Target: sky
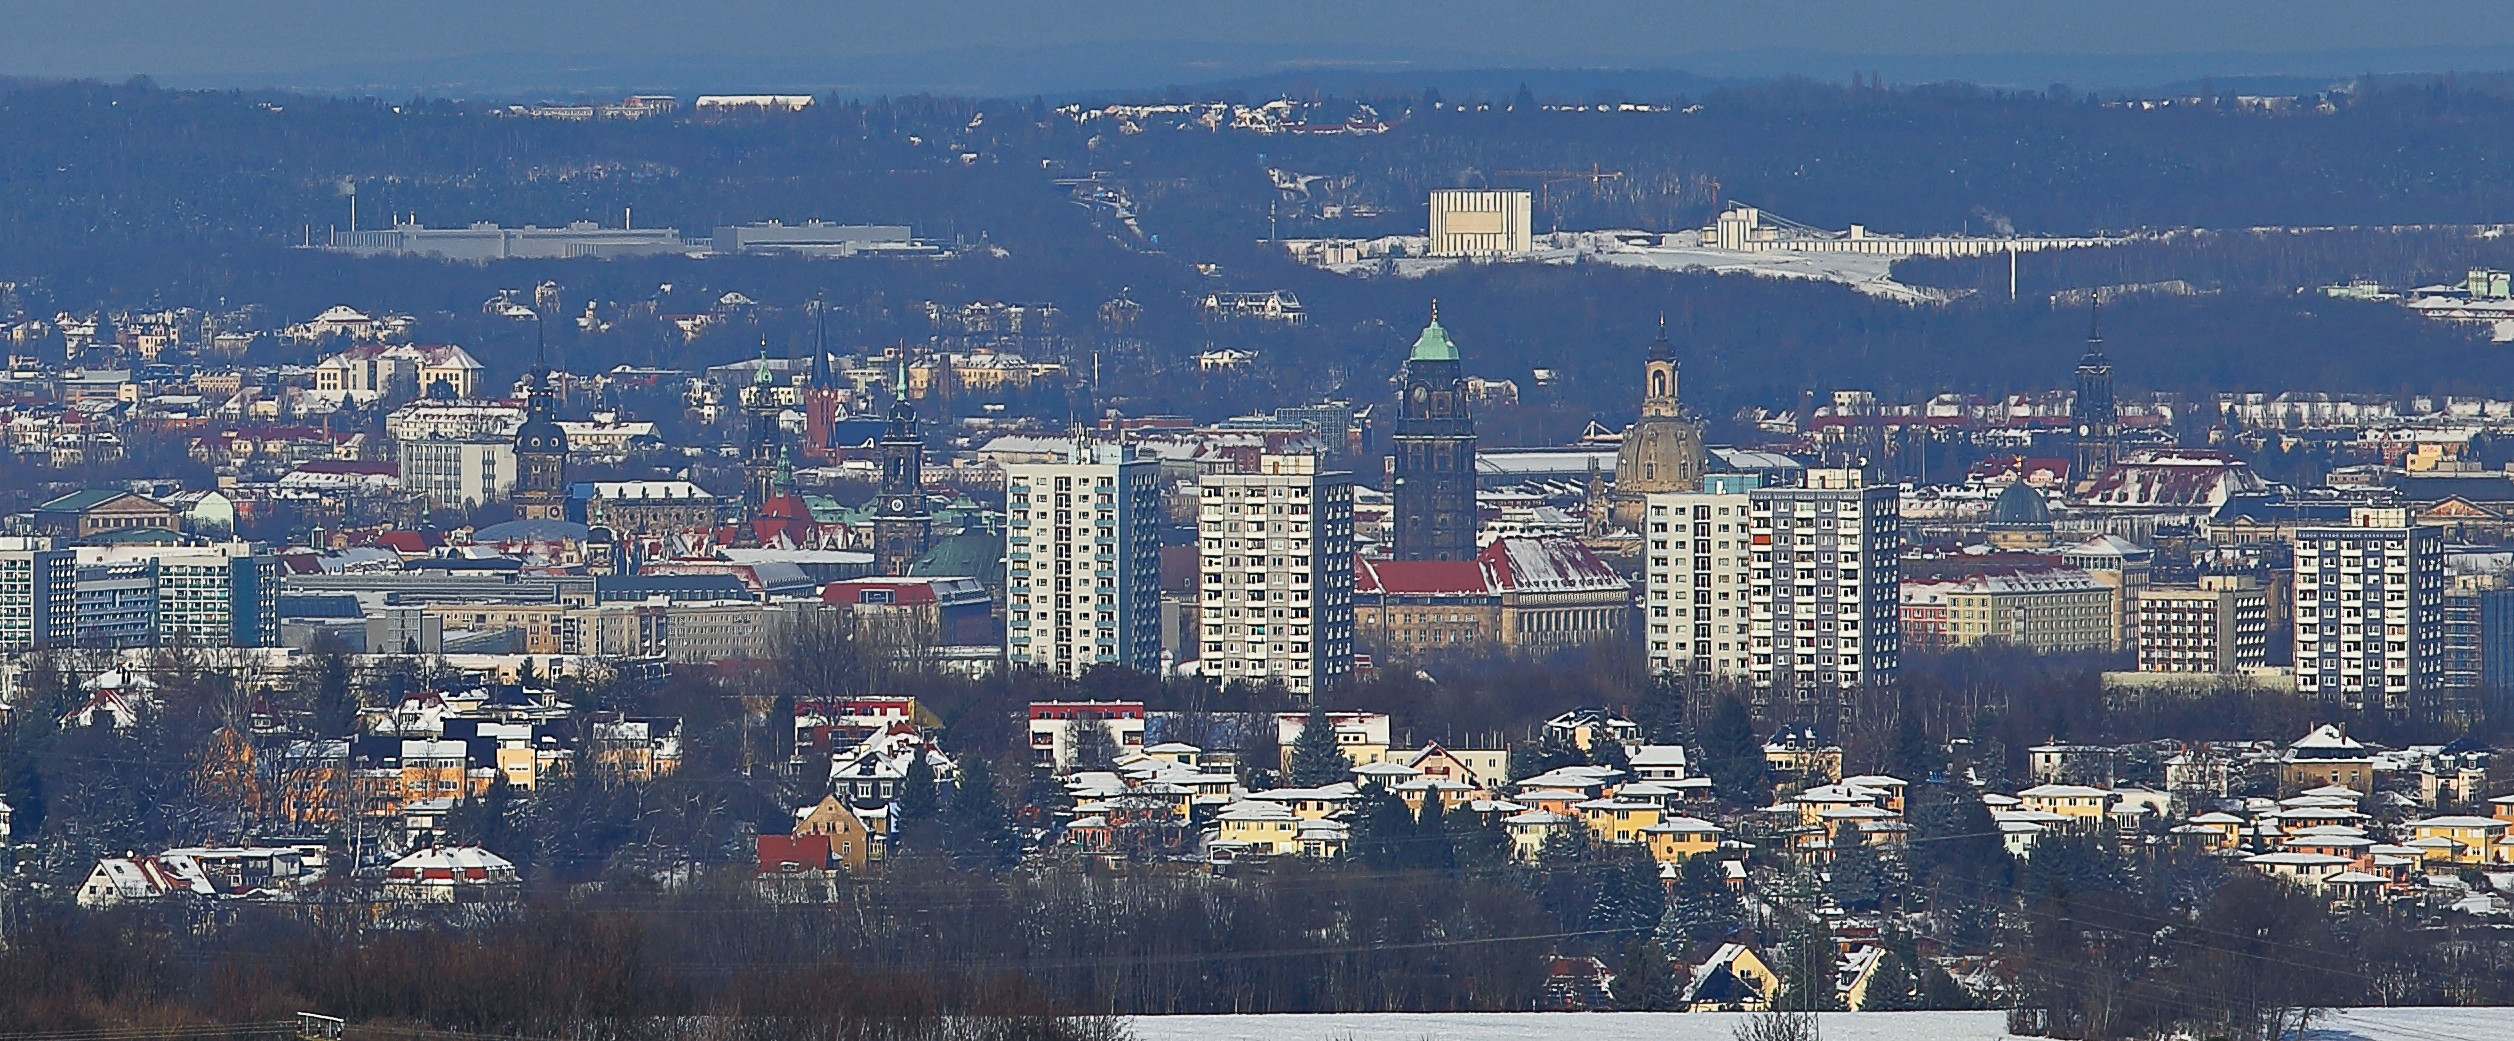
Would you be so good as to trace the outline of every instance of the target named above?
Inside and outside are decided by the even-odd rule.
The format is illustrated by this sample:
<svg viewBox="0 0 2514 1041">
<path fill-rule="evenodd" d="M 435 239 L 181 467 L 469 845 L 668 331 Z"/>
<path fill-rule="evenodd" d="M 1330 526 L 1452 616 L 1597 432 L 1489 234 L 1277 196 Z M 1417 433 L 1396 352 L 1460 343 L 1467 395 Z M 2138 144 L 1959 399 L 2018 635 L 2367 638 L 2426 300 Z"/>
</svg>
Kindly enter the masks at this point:
<svg viewBox="0 0 2514 1041">
<path fill-rule="evenodd" d="M 1068 88 L 1153 85 L 1210 68 L 1217 78 L 1291 66 L 1597 67 L 1712 70 L 1732 75 L 1888 63 L 1905 79 L 1959 74 L 1983 56 L 2055 58 L 2064 72 L 2103 66 L 2066 59 L 2177 56 L 2123 67 L 2204 73 L 2438 71 L 2504 55 L 2514 67 L 2514 24 L 2500 0 L 2427 0 L 2415 8 L 2354 0 L 2180 0 L 1441 0 L 923 0 L 905 4 L 832 0 L 215 0 L 0 0 L 0 73 L 46 77 L 151 75 L 170 82 L 228 86 L 306 85 L 321 80 L 620 80 L 759 76 L 912 82 L 1063 81 Z M 2378 61 L 2393 68 L 2348 68 L 2350 60 Z"/>
</svg>

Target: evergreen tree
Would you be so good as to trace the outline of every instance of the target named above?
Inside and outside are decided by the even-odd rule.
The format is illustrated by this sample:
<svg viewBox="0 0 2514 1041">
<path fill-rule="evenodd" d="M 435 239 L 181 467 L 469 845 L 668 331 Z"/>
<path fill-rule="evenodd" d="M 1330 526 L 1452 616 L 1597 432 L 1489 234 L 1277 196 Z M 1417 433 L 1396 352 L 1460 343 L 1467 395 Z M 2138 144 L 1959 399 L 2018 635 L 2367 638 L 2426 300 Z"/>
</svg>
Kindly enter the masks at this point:
<svg viewBox="0 0 2514 1041">
<path fill-rule="evenodd" d="M 893 807 L 893 832 L 897 837 L 906 838 L 910 830 L 933 820 L 940 801 L 936 788 L 935 775 L 926 749 L 920 744 L 911 747 L 910 759 L 897 793 Z"/>
<path fill-rule="evenodd" d="M 1460 826 L 1453 811 L 1450 834 L 1457 865 L 1468 873 L 1487 874 L 1510 864 L 1513 852 L 1513 843 L 1499 815 L 1486 816 L 1478 823 L 1471 814 L 1466 824 Z"/>
<path fill-rule="evenodd" d="M 946 846 L 955 858 L 977 866 L 1008 866 L 1019 854 L 1019 841 L 1002 806 L 986 762 L 973 754 L 963 767 L 946 812 Z"/>
<path fill-rule="evenodd" d="M 1672 969 L 1668 955 L 1656 942 L 1636 940 L 1626 946 L 1622 969 L 1612 984 L 1612 992 L 1619 1008 L 1626 1011 L 1670 1011 L 1679 1009 L 1681 987 Z"/>
<path fill-rule="evenodd" d="M 1829 895 L 1845 909 L 1856 911 L 1875 910 L 1882 898 L 1883 872 L 1876 850 L 1867 843 L 1864 833 L 1851 821 L 1843 821 L 1837 827 L 1828 888 Z"/>
<path fill-rule="evenodd" d="M 1352 758 L 1338 747 L 1332 723 L 1323 707 L 1313 706 L 1290 752 L 1289 764 L 1290 784 L 1295 787 L 1313 788 L 1350 780 L 1353 768 Z"/>
<path fill-rule="evenodd" d="M 1681 682 L 1673 674 L 1661 673 L 1643 690 L 1634 707 L 1632 719 L 1639 726 L 1643 743 L 1655 745 L 1684 744 L 1686 739 L 1685 690 Z"/>
<path fill-rule="evenodd" d="M 1436 791 L 1426 791 L 1416 819 L 1412 843 L 1406 858 L 1414 868 L 1447 872 L 1456 866 L 1456 856 L 1442 801 Z"/>
<path fill-rule="evenodd" d="M 1589 764 L 1628 771 L 1630 767 L 1628 752 L 1621 742 L 1601 733 L 1592 743 L 1587 755 Z"/>
<path fill-rule="evenodd" d="M 1774 1002 L 1775 1009 L 1786 1011 L 1817 1012 L 1840 1010 L 1840 1001 L 1836 991 L 1837 949 L 1831 930 L 1822 918 L 1810 915 L 1801 918 L 1777 949 L 1773 970 L 1782 977 L 1782 990 Z"/>
<path fill-rule="evenodd" d="M 1735 803 L 1760 806 L 1769 790 L 1761 743 L 1755 735 L 1750 713 L 1742 701 L 1733 693 L 1722 698 L 1701 732 L 1700 759 L 1705 772 L 1712 780 L 1720 797 Z"/>
<path fill-rule="evenodd" d="M 1889 945 L 1871 974 L 1859 1011 L 1917 1011 L 1925 1008 L 1918 971 L 1911 956 L 1899 945 Z"/>
<path fill-rule="evenodd" d="M 1708 855 L 1695 855 L 1683 861 L 1656 936 L 1657 942 L 1665 949 L 1684 956 L 1726 940 L 1744 923 L 1745 911 L 1742 900 L 1728 885 L 1722 861 Z"/>
<path fill-rule="evenodd" d="M 1896 776 L 1912 784 L 1919 784 L 1942 772 L 1946 765 L 1942 747 L 1929 739 L 1922 724 L 1919 712 L 1910 695 L 1906 693 L 1898 714 L 1896 736 L 1890 768 Z"/>
<path fill-rule="evenodd" d="M 1406 868 L 1416 825 L 1414 815 L 1409 813 L 1401 800 L 1390 792 L 1374 787 L 1364 796 L 1365 804 L 1358 815 L 1348 843 L 1350 855 L 1362 864 L 1385 870 Z"/>
<path fill-rule="evenodd" d="M 1097 719 L 1078 717 L 1068 721 L 1064 734 L 1068 759 L 1068 769 L 1076 771 L 1112 771 L 1119 751 L 1116 739 L 1105 722 Z"/>
<path fill-rule="evenodd" d="M 2047 833 L 2038 837 L 2024 865 L 2022 888 L 2028 893 L 2064 899 L 2087 892 L 2128 892 L 2133 884 L 2129 866 L 2120 853 L 2118 838 L 2108 826 L 2093 833 Z"/>
<path fill-rule="evenodd" d="M 1970 892 L 1976 886 L 2005 884 L 2013 867 L 1997 826 L 1980 797 L 1969 784 L 1951 781 L 1921 785 L 1914 798 L 1909 820 L 1914 830 L 1909 850 L 1915 874 L 1934 889 L 1947 892 Z"/>
</svg>

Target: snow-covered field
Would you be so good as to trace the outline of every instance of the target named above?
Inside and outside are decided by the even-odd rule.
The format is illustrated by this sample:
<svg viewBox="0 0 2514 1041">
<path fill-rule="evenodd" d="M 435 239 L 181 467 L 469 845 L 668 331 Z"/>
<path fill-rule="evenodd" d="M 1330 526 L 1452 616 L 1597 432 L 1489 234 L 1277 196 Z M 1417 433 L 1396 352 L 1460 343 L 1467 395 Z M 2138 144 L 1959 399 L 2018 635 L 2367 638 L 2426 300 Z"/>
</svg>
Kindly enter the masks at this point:
<svg viewBox="0 0 2514 1041">
<path fill-rule="evenodd" d="M 1638 231 L 1561 232 L 1540 237 L 1537 249 L 1510 257 L 1473 260 L 1411 256 L 1387 260 L 1390 271 L 1399 277 L 1419 277 L 1468 263 L 1522 263 L 1564 265 L 1587 262 L 1675 271 L 1688 270 L 1837 282 L 1870 294 L 1911 303 L 1932 302 L 1947 298 L 1942 292 L 1897 282 L 1890 277 L 1894 257 L 1865 254 L 1779 251 L 1753 252 L 1686 245 L 1687 236 L 1664 236 Z M 1349 265 L 1330 266 L 1326 269 L 1351 276 L 1377 272 L 1382 262 L 1376 258 Z"/>
<path fill-rule="evenodd" d="M 1147 1016 L 1132 1021 L 1138 1041 L 1521 1041 L 1525 1039 L 1597 1039 L 1601 1041 L 1729 1041 L 1743 1014 L 1623 1013 L 1356 1013 L 1291 1015 Z M 2506 1041 L 2514 1038 L 2514 1007 L 2504 1008 L 2420 1008 L 2348 1010 L 2317 1021 L 2307 1041 Z M 1831 1013 L 1820 1017 L 1824 1041 L 1997 1041 L 2006 1037 L 2004 1012 Z"/>
</svg>

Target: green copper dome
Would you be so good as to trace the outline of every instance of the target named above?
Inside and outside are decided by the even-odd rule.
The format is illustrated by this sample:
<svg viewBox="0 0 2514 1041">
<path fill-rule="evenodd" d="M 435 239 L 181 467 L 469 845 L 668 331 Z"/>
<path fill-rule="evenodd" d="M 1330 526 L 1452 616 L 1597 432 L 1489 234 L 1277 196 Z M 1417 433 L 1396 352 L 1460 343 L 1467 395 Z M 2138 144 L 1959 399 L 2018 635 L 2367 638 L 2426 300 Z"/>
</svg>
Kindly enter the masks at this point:
<svg viewBox="0 0 2514 1041">
<path fill-rule="evenodd" d="M 1459 352 L 1437 319 L 1436 304 L 1432 311 L 1431 319 L 1414 344 L 1409 357 L 1409 361 L 1459 361 Z"/>
</svg>

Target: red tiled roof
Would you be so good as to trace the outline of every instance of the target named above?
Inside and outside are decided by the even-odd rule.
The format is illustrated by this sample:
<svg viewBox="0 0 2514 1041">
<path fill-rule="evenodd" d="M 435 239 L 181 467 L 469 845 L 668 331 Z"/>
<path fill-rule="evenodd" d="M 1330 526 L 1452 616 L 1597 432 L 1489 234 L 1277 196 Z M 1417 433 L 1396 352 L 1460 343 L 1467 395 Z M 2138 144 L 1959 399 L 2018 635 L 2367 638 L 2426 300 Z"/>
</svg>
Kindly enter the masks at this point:
<svg viewBox="0 0 2514 1041">
<path fill-rule="evenodd" d="M 300 472 L 322 474 L 367 475 L 399 476 L 399 468 L 397 463 L 386 461 L 352 460 L 311 460 L 298 465 L 295 469 Z"/>
<path fill-rule="evenodd" d="M 1483 565 L 1476 561 L 1374 561 L 1356 558 L 1356 593 L 1410 596 L 1441 595 L 1483 595 L 1493 591 Z"/>
</svg>

